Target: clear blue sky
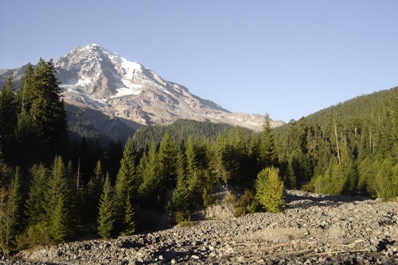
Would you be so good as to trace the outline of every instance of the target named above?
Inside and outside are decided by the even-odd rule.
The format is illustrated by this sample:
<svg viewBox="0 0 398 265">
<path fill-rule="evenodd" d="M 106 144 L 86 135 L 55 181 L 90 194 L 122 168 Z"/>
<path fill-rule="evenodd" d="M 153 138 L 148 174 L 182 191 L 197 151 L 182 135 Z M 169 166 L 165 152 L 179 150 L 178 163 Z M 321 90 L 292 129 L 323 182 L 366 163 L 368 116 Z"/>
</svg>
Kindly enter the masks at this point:
<svg viewBox="0 0 398 265">
<path fill-rule="evenodd" d="M 398 85 L 398 0 L 335 0 L 331 1 L 309 0 L 274 1 L 262 0 L 241 1 L 229 0 L 206 0 L 198 1 L 176 0 L 165 1 L 161 0 L 117 0 L 113 1 L 83 0 L 56 1 L 52 0 L 0 0 L 0 68 L 14 68 L 30 62 L 34 64 L 42 57 L 46 59 L 57 59 L 76 47 L 95 43 L 132 61 L 136 61 L 153 70 L 165 79 L 184 85 L 194 94 L 213 101 L 231 111 L 263 114 L 268 113 L 272 119 L 280 119 L 286 121 L 308 115 L 319 110 L 360 95 L 391 88 Z"/>
</svg>

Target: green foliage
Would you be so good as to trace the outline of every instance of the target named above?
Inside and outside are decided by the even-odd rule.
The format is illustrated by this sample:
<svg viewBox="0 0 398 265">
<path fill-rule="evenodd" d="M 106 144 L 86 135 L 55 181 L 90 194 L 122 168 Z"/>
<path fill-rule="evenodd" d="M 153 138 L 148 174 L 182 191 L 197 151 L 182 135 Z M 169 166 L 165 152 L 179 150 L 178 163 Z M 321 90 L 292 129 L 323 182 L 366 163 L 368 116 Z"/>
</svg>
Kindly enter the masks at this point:
<svg viewBox="0 0 398 265">
<path fill-rule="evenodd" d="M 276 168 L 270 167 L 272 168 L 265 168 L 258 174 L 256 182 L 256 196 L 260 205 L 264 207 L 265 210 L 269 212 L 276 213 L 281 211 L 284 204 L 285 203 L 283 194 L 284 188 L 283 182 L 279 179 L 279 170 Z"/>
<path fill-rule="evenodd" d="M 33 179 L 29 189 L 28 198 L 26 201 L 26 214 L 28 217 L 28 223 L 31 227 L 35 225 L 46 220 L 45 210 L 46 208 L 46 200 L 44 200 L 47 188 L 48 182 L 49 173 L 47 169 L 42 165 L 32 167 L 31 174 L 33 175 Z"/>
<path fill-rule="evenodd" d="M 7 162 L 12 162 L 14 154 L 12 146 L 15 141 L 15 131 L 17 124 L 17 115 L 16 108 L 15 99 L 13 91 L 14 88 L 13 73 L 11 73 L 7 80 L 5 85 L 0 92 L 0 147 L 0 153 L 2 153 L 3 159 Z"/>
<path fill-rule="evenodd" d="M 51 239 L 49 234 L 47 225 L 43 222 L 41 222 L 36 224 L 28 226 L 25 232 L 20 235 L 16 238 L 17 245 L 19 249 L 29 248 L 41 245 L 49 245 L 53 243 L 52 239 Z"/>
<path fill-rule="evenodd" d="M 204 188 L 203 191 L 202 196 L 203 206 L 208 206 L 212 204 L 214 200 L 211 192 L 206 188 Z"/>
<path fill-rule="evenodd" d="M 71 221 L 72 205 L 72 192 L 70 188 L 70 184 L 68 182 L 66 168 L 60 156 L 57 156 L 54 161 L 51 174 L 48 183 L 48 189 L 44 195 L 46 204 L 45 208 L 46 212 L 46 216 L 50 237 L 55 242 L 60 242 L 64 241 L 71 235 L 73 223 Z"/>
<path fill-rule="evenodd" d="M 288 124 L 274 130 L 280 162 L 283 166 L 281 172 L 286 184 L 290 185 L 289 179 L 294 175 L 297 187 L 302 187 L 319 192 L 333 194 L 345 194 L 380 197 L 386 199 L 391 199 L 398 195 L 394 175 L 391 170 L 398 161 L 398 146 L 395 142 L 398 125 L 398 86 L 391 89 L 356 98 L 322 110 L 298 121 L 292 121 Z"/>
<path fill-rule="evenodd" d="M 373 188 L 376 192 L 377 196 L 385 200 L 391 200 L 398 196 L 397 173 L 397 165 L 391 157 L 387 157 L 386 159 L 382 160 L 379 165 L 378 170 L 373 183 Z"/>
<path fill-rule="evenodd" d="M 277 156 L 275 148 L 274 139 L 270 125 L 270 119 L 268 113 L 265 117 L 264 123 L 263 130 L 260 134 L 260 141 L 259 156 L 261 160 L 261 165 L 264 167 L 268 167 L 276 165 L 277 161 Z"/>
<path fill-rule="evenodd" d="M 22 170 L 26 170 L 35 163 L 43 162 L 49 165 L 55 155 L 64 153 L 67 146 L 67 128 L 66 113 L 64 107 L 64 102 L 61 100 L 62 92 L 55 77 L 55 69 L 52 60 L 46 62 L 41 58 L 34 69 L 29 64 L 20 83 L 20 87 L 16 95 L 13 94 L 14 84 L 12 74 L 8 78 L 7 82 L 0 93 L 0 129 L 0 148 L 4 158 L 5 162 L 13 166 L 19 166 Z"/>
<path fill-rule="evenodd" d="M 120 167 L 119 171 L 117 175 L 115 186 L 114 200 L 115 216 L 115 228 L 116 234 L 121 233 L 133 233 L 135 228 L 134 223 L 132 206 L 132 202 L 138 200 L 138 189 L 142 181 L 140 176 L 136 173 L 135 158 L 136 156 L 134 148 L 132 139 L 129 138 L 126 144 L 124 149 Z M 127 197 L 129 199 L 126 201 Z"/>
<path fill-rule="evenodd" d="M 130 235 L 134 233 L 135 231 L 135 220 L 134 215 L 135 215 L 133 207 L 129 195 L 126 199 L 126 209 L 124 219 L 124 234 Z"/>
<path fill-rule="evenodd" d="M 99 160 L 94 170 L 94 175 L 89 181 L 87 185 L 85 200 L 87 203 L 85 209 L 85 217 L 88 221 L 89 222 L 95 222 L 98 215 L 98 213 L 100 197 L 103 187 L 105 179 L 102 167 L 102 164 Z"/>
<path fill-rule="evenodd" d="M 183 181 L 184 180 L 178 180 L 177 185 L 172 194 L 171 200 L 169 201 L 167 207 L 165 208 L 169 211 L 175 212 L 180 211 L 184 211 L 188 210 L 189 204 L 189 194 L 186 186 Z"/>
<path fill-rule="evenodd" d="M 147 126 L 142 126 L 135 132 L 134 137 L 134 144 L 137 150 L 143 149 L 147 149 L 151 144 L 153 142 L 159 143 L 166 133 L 168 132 L 172 141 L 178 142 L 183 141 L 187 141 L 188 137 L 192 137 L 194 139 L 200 139 L 207 138 L 209 141 L 214 142 L 218 135 L 225 131 L 228 132 L 233 130 L 235 128 L 233 126 L 226 124 L 217 124 L 209 122 L 202 122 L 190 120 L 176 120 L 173 124 L 166 126 L 161 125 Z M 246 132 L 251 130 L 245 129 Z"/>
<path fill-rule="evenodd" d="M 139 195 L 141 199 L 142 203 L 145 207 L 154 206 L 158 208 L 160 207 L 161 203 L 162 190 L 161 184 L 162 182 L 161 176 L 160 167 L 156 145 L 155 143 L 152 143 L 147 155 L 146 161 L 142 173 L 142 182 L 138 190 Z"/>
<path fill-rule="evenodd" d="M 20 180 L 19 169 L 16 169 L 15 175 L 8 187 L 1 187 L 0 190 L 0 247 L 3 251 L 3 255 L 8 256 L 8 249 L 15 247 L 15 241 L 17 234 L 20 229 L 21 221 L 21 202 L 22 202 L 20 186 Z"/>
<path fill-rule="evenodd" d="M 53 145 L 57 144 L 57 141 L 63 141 L 66 136 L 67 126 L 65 109 L 64 108 L 64 103 L 60 99 L 62 92 L 58 85 L 57 79 L 54 77 L 55 69 L 52 60 L 47 62 L 42 59 L 40 59 L 34 71 L 33 81 L 35 85 L 35 95 L 31 103 L 30 114 L 34 122 L 38 127 L 42 134 L 43 140 L 48 140 L 49 144 Z"/>
<path fill-rule="evenodd" d="M 192 223 L 190 218 L 190 214 L 188 210 L 184 211 L 177 211 L 175 214 L 175 219 L 177 223 L 178 224 L 182 227 L 189 227 L 193 226 L 193 223 Z"/>
<path fill-rule="evenodd" d="M 159 152 L 158 150 L 160 166 L 160 171 L 162 182 L 162 186 L 167 188 L 171 188 L 175 186 L 177 177 L 177 156 L 178 150 L 175 142 L 170 139 L 168 130 L 160 142 Z"/>
<path fill-rule="evenodd" d="M 136 156 L 134 148 L 132 139 L 129 137 L 125 146 L 121 162 L 119 171 L 117 177 L 115 191 L 116 200 L 120 200 L 123 205 L 124 199 L 128 196 L 132 197 L 133 195 L 137 193 L 139 185 L 141 184 L 141 179 L 136 177 L 136 173 L 135 158 Z"/>
<path fill-rule="evenodd" d="M 50 235 L 53 241 L 56 242 L 64 242 L 66 238 L 68 235 L 68 224 L 69 220 L 67 216 L 67 211 L 65 202 L 61 199 L 60 199 L 58 203 L 55 205 L 55 210 L 54 208 L 52 212 L 53 216 L 50 220 L 50 225 L 49 229 Z"/>
<path fill-rule="evenodd" d="M 235 211 L 235 216 L 240 216 L 256 212 L 258 205 L 257 199 L 252 191 L 246 188 L 244 192 L 241 196 L 234 204 L 236 210 Z"/>
<path fill-rule="evenodd" d="M 105 182 L 102 193 L 100 201 L 98 220 L 98 234 L 103 238 L 110 238 L 114 229 L 115 215 L 113 204 L 113 190 L 110 181 L 109 176 L 106 176 Z"/>
</svg>

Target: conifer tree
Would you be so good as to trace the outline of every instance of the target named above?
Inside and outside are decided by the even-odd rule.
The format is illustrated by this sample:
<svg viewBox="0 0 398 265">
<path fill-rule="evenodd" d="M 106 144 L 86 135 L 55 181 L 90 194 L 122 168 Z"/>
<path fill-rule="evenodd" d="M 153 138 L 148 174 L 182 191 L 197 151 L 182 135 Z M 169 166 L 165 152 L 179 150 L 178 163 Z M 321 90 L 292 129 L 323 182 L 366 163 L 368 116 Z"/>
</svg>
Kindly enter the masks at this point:
<svg viewBox="0 0 398 265">
<path fill-rule="evenodd" d="M 175 186 L 176 181 L 177 177 L 177 147 L 175 142 L 170 139 L 169 131 L 167 131 L 160 143 L 159 152 L 160 172 L 162 175 L 161 179 L 163 180 L 165 188 L 169 188 Z"/>
<path fill-rule="evenodd" d="M 61 242 L 71 235 L 70 225 L 73 225 L 70 221 L 71 215 L 72 200 L 71 195 L 70 185 L 67 178 L 67 172 L 64 164 L 60 156 L 55 156 L 51 174 L 48 183 L 48 189 L 45 194 L 46 206 L 46 215 L 48 222 L 49 234 L 54 242 Z"/>
<path fill-rule="evenodd" d="M 94 170 L 94 175 L 89 181 L 88 186 L 87 184 L 86 201 L 88 202 L 86 206 L 86 211 L 85 215 L 88 221 L 89 222 L 93 222 L 97 220 L 98 215 L 99 203 L 105 179 L 104 178 L 103 172 L 102 165 L 100 160 L 99 159 Z"/>
<path fill-rule="evenodd" d="M 68 226 L 69 218 L 68 220 L 67 206 L 65 201 L 63 197 L 59 198 L 59 199 L 52 212 L 53 215 L 50 220 L 49 229 L 50 235 L 53 241 L 56 242 L 64 242 L 69 234 Z"/>
<path fill-rule="evenodd" d="M 0 244 L 3 249 L 3 254 L 7 254 L 9 249 L 16 246 L 13 244 L 18 233 L 20 233 L 22 229 L 21 209 L 22 197 L 20 187 L 20 181 L 19 168 L 16 168 L 15 175 L 10 184 L 7 188 L 1 188 L 0 195 Z"/>
<path fill-rule="evenodd" d="M 62 90 L 58 87 L 58 82 L 54 74 L 55 72 L 53 61 L 51 60 L 47 62 L 42 59 L 40 59 L 34 71 L 34 81 L 37 95 L 33 100 L 30 112 L 34 121 L 37 123 L 43 135 L 44 139 L 48 139 L 51 143 L 55 143 L 56 140 L 59 140 L 66 136 L 65 133 L 67 128 L 65 111 L 63 102 L 61 99 Z"/>
<path fill-rule="evenodd" d="M 197 146 L 195 142 L 191 136 L 189 136 L 187 140 L 185 152 L 186 162 L 186 172 L 188 176 L 188 178 L 192 177 L 194 173 L 198 168 L 197 158 L 196 153 L 197 148 L 195 147 Z"/>
<path fill-rule="evenodd" d="M 346 178 L 346 182 L 344 188 L 343 193 L 351 195 L 356 195 L 358 190 L 358 171 L 357 167 L 352 160 L 350 162 L 346 168 L 345 172 Z"/>
<path fill-rule="evenodd" d="M 125 218 L 128 204 L 126 204 L 126 198 L 132 199 L 136 200 L 138 191 L 138 188 L 141 181 L 136 173 L 135 158 L 135 152 L 132 139 L 130 137 L 126 143 L 121 162 L 121 166 L 117 175 L 115 186 L 114 200 L 115 214 L 116 212 L 115 226 L 118 230 L 117 233 L 124 231 L 125 227 Z M 133 202 L 129 202 L 130 205 Z"/>
<path fill-rule="evenodd" d="M 114 229 L 115 215 L 113 204 L 113 191 L 110 180 L 109 175 L 107 175 L 105 181 L 103 189 L 101 196 L 99 208 L 98 223 L 98 234 L 103 238 L 110 238 Z"/>
<path fill-rule="evenodd" d="M 213 154 L 211 162 L 212 171 L 215 176 L 220 180 L 222 180 L 226 185 L 230 177 L 230 172 L 227 171 L 224 165 L 224 154 L 225 154 L 224 150 L 225 150 L 228 143 L 228 136 L 226 132 L 224 130 L 224 133 L 219 135 L 216 140 L 215 144 L 213 146 L 214 151 Z"/>
<path fill-rule="evenodd" d="M 7 79 L 6 83 L 0 92 L 0 150 L 2 153 L 6 162 L 11 162 L 13 153 L 11 153 L 13 149 L 12 146 L 14 142 L 14 138 L 17 121 L 17 111 L 15 99 L 13 91 L 14 87 L 13 74 L 12 72 Z"/>
<path fill-rule="evenodd" d="M 296 178 L 293 166 L 293 162 L 294 163 L 292 158 L 290 158 L 287 165 L 286 176 L 284 183 L 285 184 L 287 188 L 294 189 L 296 189 Z"/>
<path fill-rule="evenodd" d="M 141 200 L 140 202 L 145 206 L 158 207 L 160 206 L 162 193 L 160 187 L 161 189 L 160 183 L 161 183 L 159 167 L 159 162 L 157 152 L 156 143 L 152 142 L 149 150 L 144 168 L 142 174 L 143 181 L 138 190 Z"/>
<path fill-rule="evenodd" d="M 171 200 L 169 201 L 166 209 L 169 211 L 175 212 L 180 211 L 185 211 L 188 209 L 189 205 L 189 195 L 188 190 L 183 180 L 184 179 L 179 179 L 177 183 L 177 185 L 172 194 Z"/>
<path fill-rule="evenodd" d="M 186 159 L 184 150 L 179 149 L 178 152 L 177 156 L 176 167 L 177 181 L 181 180 L 185 180 L 187 176 L 186 171 Z"/>
<path fill-rule="evenodd" d="M 15 143 L 15 147 L 17 156 L 15 158 L 15 163 L 25 169 L 30 167 L 34 164 L 38 164 L 43 162 L 40 154 L 38 155 L 37 153 L 40 149 L 40 145 L 42 144 L 38 128 L 36 128 L 32 121 L 31 116 L 27 112 L 23 112 L 18 115 L 17 127 L 15 134 L 16 139 Z"/>
<path fill-rule="evenodd" d="M 71 229 L 73 226 L 73 230 L 70 231 L 70 236 L 77 236 L 83 229 L 83 217 L 85 213 L 85 209 L 84 204 L 85 202 L 83 177 L 81 172 L 80 163 L 78 163 L 77 171 L 75 174 L 74 172 L 71 160 L 70 159 L 66 168 L 66 178 L 68 185 L 67 194 L 66 194 L 68 206 L 67 205 L 68 210 L 67 211 L 69 215 L 68 225 Z"/>
<path fill-rule="evenodd" d="M 18 119 L 17 123 L 15 152 L 17 152 L 15 163 L 22 166 L 26 169 L 33 164 L 42 162 L 49 165 L 55 154 L 63 154 L 67 145 L 67 125 L 66 114 L 62 97 L 62 92 L 55 77 L 55 69 L 52 60 L 47 62 L 42 59 L 40 59 L 34 70 L 31 64 L 29 64 L 21 81 L 19 90 L 16 96 Z"/>
<path fill-rule="evenodd" d="M 129 196 L 132 198 L 136 198 L 137 191 L 141 181 L 138 177 L 136 173 L 135 158 L 136 156 L 133 143 L 133 139 L 129 138 L 126 143 L 123 153 L 123 157 L 120 163 L 120 167 L 119 171 L 117 175 L 115 186 L 115 195 L 116 207 L 123 205 L 127 196 Z"/>
<path fill-rule="evenodd" d="M 277 158 L 274 140 L 270 124 L 271 121 L 268 114 L 266 114 L 264 123 L 263 130 L 260 135 L 260 143 L 259 154 L 261 161 L 262 166 L 264 167 L 268 167 L 275 166 L 277 162 Z"/>
<path fill-rule="evenodd" d="M 250 172 L 253 167 L 249 165 L 249 157 L 247 143 L 242 128 L 238 126 L 235 130 L 235 134 L 233 140 L 233 153 L 235 154 L 233 159 L 236 165 L 233 174 L 235 182 L 238 183 L 247 182 L 250 178 Z"/>
<path fill-rule="evenodd" d="M 29 63 L 24 73 L 24 75 L 21 79 L 20 85 L 16 95 L 17 106 L 18 114 L 25 112 L 29 113 L 30 112 L 30 108 L 32 104 L 32 101 L 35 96 L 34 74 L 34 70 L 32 65 Z"/>
<path fill-rule="evenodd" d="M 31 171 L 33 176 L 33 178 L 28 194 L 28 198 L 26 202 L 26 214 L 28 217 L 28 223 L 31 227 L 41 222 L 45 222 L 47 218 L 45 214 L 46 204 L 45 196 L 47 188 L 49 171 L 41 164 L 33 167 Z"/>
<path fill-rule="evenodd" d="M 8 191 L 6 187 L 0 187 L 0 247 L 2 250 L 4 254 L 6 254 L 8 249 L 7 242 L 7 203 Z"/>
<path fill-rule="evenodd" d="M 29 111 L 33 124 L 38 128 L 42 140 L 48 145 L 47 148 L 52 151 L 47 154 L 52 156 L 65 148 L 67 141 L 67 125 L 66 114 L 63 100 L 61 99 L 62 91 L 55 76 L 55 68 L 52 60 L 47 62 L 42 59 L 40 59 L 34 71 L 33 80 L 35 94 L 31 102 L 31 106 Z"/>
<path fill-rule="evenodd" d="M 124 219 L 124 234 L 130 235 L 134 233 L 135 231 L 135 224 L 134 215 L 135 215 L 132 203 L 130 197 L 128 196 L 125 203 L 126 205 L 126 209 Z"/>
</svg>

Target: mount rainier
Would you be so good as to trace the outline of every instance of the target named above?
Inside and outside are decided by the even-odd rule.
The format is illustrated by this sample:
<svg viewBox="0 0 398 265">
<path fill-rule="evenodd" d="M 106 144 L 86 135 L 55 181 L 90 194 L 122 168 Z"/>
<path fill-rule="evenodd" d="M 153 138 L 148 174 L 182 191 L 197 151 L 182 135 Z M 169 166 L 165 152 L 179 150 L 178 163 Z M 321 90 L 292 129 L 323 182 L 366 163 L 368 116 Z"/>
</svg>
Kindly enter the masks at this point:
<svg viewBox="0 0 398 265">
<path fill-rule="evenodd" d="M 169 124 L 178 119 L 186 119 L 243 126 L 255 130 L 261 130 L 264 120 L 264 116 L 256 114 L 232 113 L 212 101 L 203 99 L 190 93 L 186 87 L 163 79 L 157 74 L 138 63 L 129 61 L 115 53 L 108 51 L 95 43 L 85 46 L 76 48 L 60 58 L 55 62 L 56 76 L 64 93 L 64 99 L 68 108 L 79 109 L 86 120 L 90 121 L 95 128 L 112 139 L 116 140 L 121 137 L 120 126 L 134 131 L 143 125 L 164 124 Z M 5 80 L 11 71 L 14 71 L 14 78 L 17 83 L 26 67 L 11 70 L 0 70 L 0 84 L 4 84 Z M 275 127 L 284 123 L 280 121 L 271 121 L 271 126 Z"/>
</svg>

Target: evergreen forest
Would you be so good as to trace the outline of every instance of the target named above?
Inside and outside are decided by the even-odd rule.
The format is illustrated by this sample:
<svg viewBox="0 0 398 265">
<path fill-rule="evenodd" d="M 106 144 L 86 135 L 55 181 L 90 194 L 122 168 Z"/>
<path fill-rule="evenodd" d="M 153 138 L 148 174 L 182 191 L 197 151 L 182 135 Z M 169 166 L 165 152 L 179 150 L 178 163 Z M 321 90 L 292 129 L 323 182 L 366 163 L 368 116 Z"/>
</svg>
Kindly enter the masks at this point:
<svg viewBox="0 0 398 265">
<path fill-rule="evenodd" d="M 191 209 L 213 204 L 213 190 L 218 185 L 232 185 L 240 194 L 235 200 L 236 216 L 261 211 L 277 212 L 283 210 L 284 201 L 283 189 L 301 189 L 318 193 L 355 195 L 394 201 L 398 195 L 398 87 L 358 97 L 325 109 L 297 121 L 293 120 L 283 126 L 271 129 L 269 116 L 265 115 L 263 131 L 255 132 L 244 128 L 212 123 L 181 120 L 167 126 L 143 126 L 124 142 L 101 144 L 93 137 L 89 139 L 70 137 L 67 115 L 67 108 L 62 99 L 62 92 L 55 76 L 53 62 L 40 59 L 36 67 L 28 66 L 17 89 L 11 74 L 0 92 L 0 245 L 4 253 L 16 249 L 96 237 L 108 238 L 154 229 L 156 216 L 167 215 L 180 224 L 189 224 Z"/>
</svg>

